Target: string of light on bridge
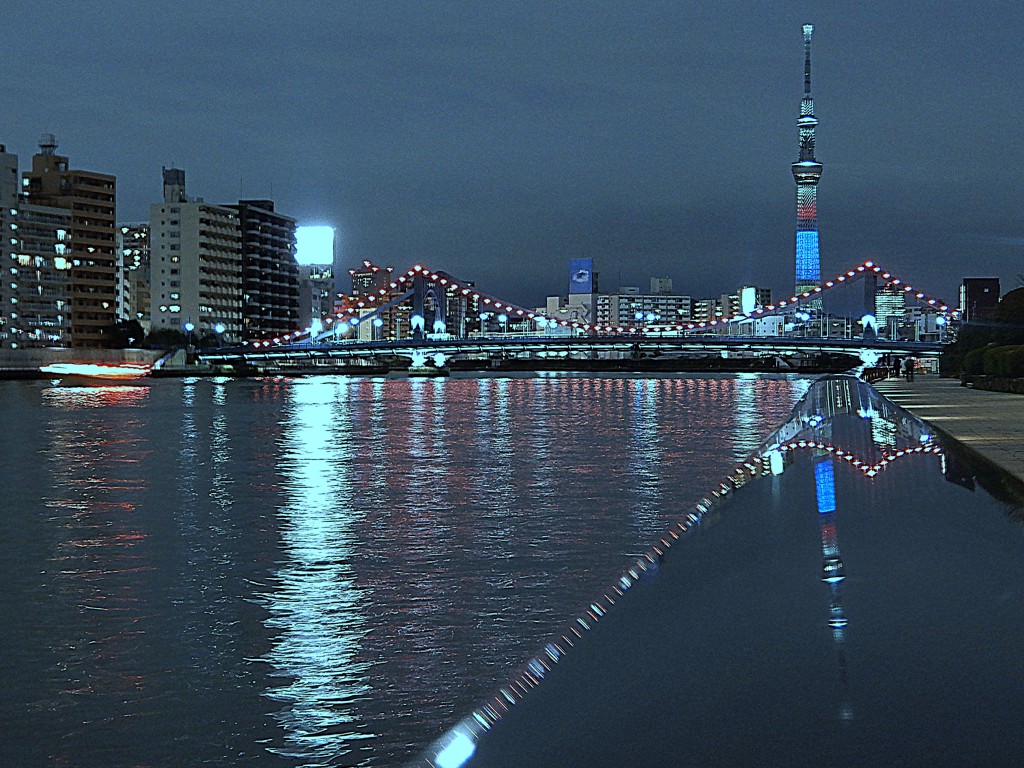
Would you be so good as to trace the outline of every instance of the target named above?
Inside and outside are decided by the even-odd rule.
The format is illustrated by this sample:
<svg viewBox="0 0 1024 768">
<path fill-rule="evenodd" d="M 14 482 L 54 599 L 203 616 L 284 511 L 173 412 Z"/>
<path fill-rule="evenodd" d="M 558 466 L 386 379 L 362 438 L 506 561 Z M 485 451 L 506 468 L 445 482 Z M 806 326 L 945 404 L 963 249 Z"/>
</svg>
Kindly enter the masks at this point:
<svg viewBox="0 0 1024 768">
<path fill-rule="evenodd" d="M 435 272 L 418 264 L 375 293 L 362 296 L 355 302 L 356 312 L 340 313 L 322 318 L 321 325 L 325 328 L 343 326 L 354 328 L 364 320 L 356 313 L 367 309 L 374 311 L 387 304 L 400 290 L 405 291 L 416 276 L 420 275 L 463 296 L 480 302 L 483 307 L 500 311 L 511 322 L 524 320 L 533 321 L 544 327 L 559 327 L 591 333 L 615 335 L 673 331 L 680 332 L 698 332 L 722 327 L 730 324 L 774 315 L 813 301 L 825 293 L 859 277 L 875 275 L 940 313 L 945 313 L 950 309 L 944 301 L 919 290 L 874 262 L 868 260 L 812 289 L 755 309 L 748 314 L 697 322 L 639 325 L 602 325 L 558 318 L 510 303 L 472 287 L 465 286 L 444 272 Z M 289 344 L 314 334 L 312 329 L 303 329 L 268 340 L 245 343 L 256 347 Z"/>
</svg>

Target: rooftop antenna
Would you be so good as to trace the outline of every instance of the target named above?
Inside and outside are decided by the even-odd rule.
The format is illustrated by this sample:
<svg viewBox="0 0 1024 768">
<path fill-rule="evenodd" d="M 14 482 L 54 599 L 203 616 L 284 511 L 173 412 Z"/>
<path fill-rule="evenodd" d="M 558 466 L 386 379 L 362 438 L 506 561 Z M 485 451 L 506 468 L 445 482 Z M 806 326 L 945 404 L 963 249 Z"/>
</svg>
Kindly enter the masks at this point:
<svg viewBox="0 0 1024 768">
<path fill-rule="evenodd" d="M 54 155 L 58 145 L 55 135 L 51 133 L 44 133 L 41 137 L 38 145 L 42 154 L 50 156 Z"/>
</svg>

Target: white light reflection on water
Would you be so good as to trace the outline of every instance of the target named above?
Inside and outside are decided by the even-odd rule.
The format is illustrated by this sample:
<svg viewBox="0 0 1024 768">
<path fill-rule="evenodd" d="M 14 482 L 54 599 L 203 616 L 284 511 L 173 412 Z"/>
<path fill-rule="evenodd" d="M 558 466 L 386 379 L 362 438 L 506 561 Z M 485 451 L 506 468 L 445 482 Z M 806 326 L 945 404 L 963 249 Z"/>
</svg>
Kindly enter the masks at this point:
<svg viewBox="0 0 1024 768">
<path fill-rule="evenodd" d="M 630 446 L 629 476 L 634 491 L 630 494 L 632 513 L 640 535 L 651 536 L 663 526 L 664 512 L 660 506 L 660 479 L 661 475 L 657 388 L 662 380 L 650 379 L 636 379 L 628 382 L 632 408 L 629 437 Z"/>
<path fill-rule="evenodd" d="M 370 695 L 366 681 L 369 664 L 358 658 L 366 628 L 366 596 L 356 583 L 352 562 L 357 544 L 353 530 L 356 515 L 346 502 L 352 497 L 352 472 L 347 450 L 351 437 L 349 396 L 354 383 L 328 380 L 297 380 L 288 390 L 291 405 L 282 438 L 279 469 L 287 503 L 278 510 L 285 561 L 275 575 L 275 587 L 264 595 L 269 627 L 279 630 L 265 658 L 284 682 L 265 694 L 286 704 L 274 714 L 287 733 L 280 754 L 301 759 L 306 766 L 331 765 L 374 735 L 356 714 L 355 702 Z"/>
<path fill-rule="evenodd" d="M 736 383 L 736 394 L 734 443 L 733 458 L 737 461 L 741 461 L 757 447 L 758 442 L 762 436 L 758 430 L 759 408 L 757 388 L 759 380 L 758 374 L 746 373 L 738 373 Z"/>
</svg>

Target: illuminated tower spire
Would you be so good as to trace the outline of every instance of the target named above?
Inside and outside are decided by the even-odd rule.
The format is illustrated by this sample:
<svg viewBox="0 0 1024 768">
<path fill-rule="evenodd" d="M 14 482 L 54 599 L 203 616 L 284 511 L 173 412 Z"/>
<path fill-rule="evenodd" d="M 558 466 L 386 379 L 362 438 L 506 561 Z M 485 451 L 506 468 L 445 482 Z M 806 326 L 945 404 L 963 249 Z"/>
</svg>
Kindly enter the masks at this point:
<svg viewBox="0 0 1024 768">
<path fill-rule="evenodd" d="M 816 188 L 822 172 L 822 165 L 815 159 L 814 152 L 816 119 L 811 91 L 811 40 L 814 25 L 803 25 L 805 62 L 804 69 L 804 93 L 801 103 L 798 121 L 799 137 L 799 159 L 791 165 L 796 184 L 797 215 L 795 288 L 798 295 L 820 284 L 820 262 L 816 212 Z"/>
</svg>

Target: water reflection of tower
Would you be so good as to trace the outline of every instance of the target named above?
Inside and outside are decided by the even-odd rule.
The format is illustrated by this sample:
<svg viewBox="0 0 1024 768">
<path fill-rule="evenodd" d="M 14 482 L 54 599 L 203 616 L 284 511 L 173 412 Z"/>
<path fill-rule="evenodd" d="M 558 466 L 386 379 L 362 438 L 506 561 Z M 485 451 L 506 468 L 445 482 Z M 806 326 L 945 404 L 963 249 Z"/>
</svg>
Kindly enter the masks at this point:
<svg viewBox="0 0 1024 768">
<path fill-rule="evenodd" d="M 839 715 L 842 720 L 852 720 L 853 714 L 849 698 L 849 685 L 845 644 L 848 619 L 842 603 L 840 586 L 845 578 L 845 567 L 841 557 L 836 528 L 836 496 L 833 466 L 830 457 L 826 456 L 815 462 L 815 484 L 820 527 L 823 561 L 821 578 L 829 590 L 829 625 L 836 650 L 840 682 L 840 708 Z"/>
</svg>

